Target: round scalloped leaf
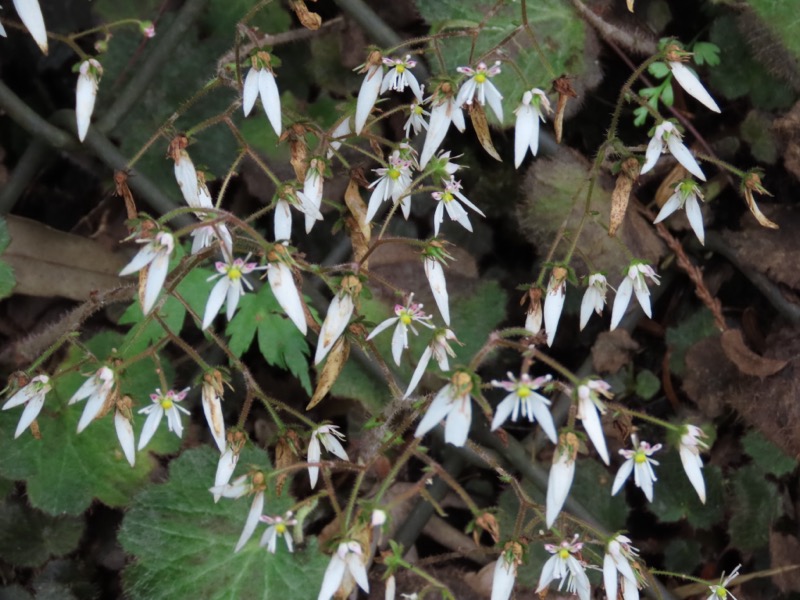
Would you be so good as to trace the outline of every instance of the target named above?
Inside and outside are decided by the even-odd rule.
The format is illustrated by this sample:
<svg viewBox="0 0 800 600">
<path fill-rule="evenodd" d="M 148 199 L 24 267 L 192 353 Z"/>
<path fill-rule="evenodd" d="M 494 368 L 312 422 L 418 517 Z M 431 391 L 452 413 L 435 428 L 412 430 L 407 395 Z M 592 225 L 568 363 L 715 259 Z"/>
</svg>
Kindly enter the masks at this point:
<svg viewBox="0 0 800 600">
<path fill-rule="evenodd" d="M 135 599 L 159 600 L 253 598 L 269 599 L 286 598 L 311 598 L 317 595 L 329 558 L 318 551 L 315 538 L 290 554 L 280 539 L 276 554 L 272 555 L 257 544 L 265 526 L 259 526 L 253 537 L 238 554 L 233 552 L 250 507 L 250 499 L 222 500 L 215 504 L 208 490 L 213 481 L 219 455 L 209 447 L 188 450 L 171 464 L 168 483 L 149 488 L 136 497 L 124 520 L 120 533 L 120 541 L 124 549 L 138 559 L 125 570 L 123 578 L 127 597 Z M 244 473 L 250 463 L 265 468 L 270 462 L 264 451 L 248 449 L 241 456 L 236 474 Z M 265 501 L 266 514 L 282 514 L 294 501 L 289 496 L 277 497 L 268 489 Z"/>
</svg>

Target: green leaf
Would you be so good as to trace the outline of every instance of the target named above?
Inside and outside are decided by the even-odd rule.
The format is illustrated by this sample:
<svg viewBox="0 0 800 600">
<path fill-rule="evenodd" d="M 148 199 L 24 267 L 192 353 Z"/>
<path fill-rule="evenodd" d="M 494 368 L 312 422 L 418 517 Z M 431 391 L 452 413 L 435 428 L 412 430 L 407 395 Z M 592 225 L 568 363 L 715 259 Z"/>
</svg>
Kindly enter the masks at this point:
<svg viewBox="0 0 800 600">
<path fill-rule="evenodd" d="M 750 149 L 754 158 L 759 161 L 766 164 L 774 164 L 777 160 L 779 155 L 778 148 L 778 143 L 775 136 L 772 132 L 772 121 L 763 114 L 756 110 L 752 110 L 747 115 L 740 125 L 740 132 L 742 139 L 750 145 Z"/>
<path fill-rule="evenodd" d="M 124 356 L 133 356 L 151 347 L 167 337 L 167 333 L 160 323 L 153 318 L 148 319 L 146 324 L 140 304 L 137 300 L 128 307 L 119 320 L 119 325 L 139 325 L 132 328 L 125 337 L 124 346 L 126 351 Z M 186 313 L 185 307 L 174 297 L 168 297 L 161 307 L 157 311 L 160 317 L 174 334 L 179 334 L 182 328 Z"/>
<path fill-rule="evenodd" d="M 698 496 L 685 474 L 677 451 L 669 451 L 655 456 L 660 464 L 655 469 L 658 480 L 654 486 L 654 501 L 649 505 L 651 511 L 663 522 L 675 522 L 685 518 L 693 526 L 697 528 L 708 529 L 720 521 L 724 515 L 724 495 L 721 472 L 717 466 L 705 465 L 703 472 L 706 486 L 707 498 L 705 504 L 701 503 Z"/>
<path fill-rule="evenodd" d="M 634 117 L 635 115 L 634 124 L 635 126 L 640 127 L 645 124 L 647 118 L 649 114 L 646 108 L 642 107 L 638 107 L 633 111 Z"/>
<path fill-rule="evenodd" d="M 708 64 L 710 66 L 716 66 L 720 64 L 720 57 L 719 59 L 720 48 L 715 44 L 707 42 L 696 42 L 692 49 L 694 55 L 693 60 L 698 65 Z"/>
<path fill-rule="evenodd" d="M 598 493 L 598 490 L 610 490 L 613 479 L 607 468 L 595 460 L 583 459 L 576 465 L 575 476 L 570 495 L 588 509 L 597 522 L 610 531 L 617 531 L 624 528 L 629 510 L 623 494 L 613 496 L 609 493 Z"/>
<path fill-rule="evenodd" d="M 11 295 L 16 284 L 16 279 L 12 267 L 4 261 L 0 260 L 0 300 Z M 11 241 L 6 220 L 0 216 L 0 254 L 4 253 Z"/>
<path fill-rule="evenodd" d="M 782 452 L 778 447 L 773 444 L 760 433 L 754 430 L 748 433 L 742 440 L 742 444 L 745 451 L 753 460 L 755 464 L 764 472 L 779 477 L 793 472 L 797 467 L 797 462 Z"/>
<path fill-rule="evenodd" d="M 765 479 L 763 470 L 758 465 L 748 465 L 737 470 L 732 477 L 732 482 L 734 502 L 734 509 L 729 528 L 732 544 L 743 551 L 754 551 L 764 547 L 768 544 L 771 524 L 779 515 L 780 500 L 778 488 L 774 483 Z"/>
<path fill-rule="evenodd" d="M 696 539 L 677 538 L 670 541 L 664 549 L 664 563 L 666 570 L 677 573 L 693 573 L 702 560 L 701 545 Z"/>
<path fill-rule="evenodd" d="M 449 73 L 454 73 L 456 67 L 470 65 L 514 32 L 513 41 L 504 46 L 506 53 L 524 73 L 527 84 L 510 66 L 492 80 L 505 98 L 504 125 L 512 127 L 515 117 L 513 111 L 521 100 L 524 92 L 530 85 L 546 89 L 554 78 L 564 74 L 580 77 L 589 73 L 594 63 L 585 51 L 586 26 L 581 19 L 576 18 L 572 8 L 559 0 L 539 0 L 527 3 L 529 22 L 553 70 L 545 69 L 526 32 L 520 29 L 521 13 L 519 2 L 494 3 L 488 0 L 418 0 L 416 4 L 421 16 L 430 24 L 433 33 L 447 26 L 471 27 L 475 24 L 485 24 L 475 41 L 476 45 L 470 62 L 471 36 L 458 36 L 442 38 L 437 42 Z"/>
<path fill-rule="evenodd" d="M 650 400 L 658 393 L 661 388 L 661 383 L 659 379 L 652 371 L 646 369 L 637 373 L 636 378 L 635 393 L 644 400 Z"/>
<path fill-rule="evenodd" d="M 674 102 L 674 93 L 673 88 L 670 82 L 665 82 L 660 97 L 661 101 L 667 106 L 672 106 Z"/>
<path fill-rule="evenodd" d="M 651 64 L 648 68 L 649 73 L 655 77 L 661 79 L 665 77 L 670 74 L 670 69 L 664 62 L 658 61 Z"/>
<path fill-rule="evenodd" d="M 233 551 L 250 507 L 250 499 L 222 500 L 215 504 L 208 490 L 213 481 L 219 453 L 205 446 L 187 451 L 171 463 L 168 483 L 151 487 L 136 497 L 123 522 L 119 537 L 124 550 L 137 558 L 122 574 L 126 595 L 133 599 L 161 600 L 254 598 L 269 599 L 292 598 L 311 598 L 317 595 L 328 558 L 317 550 L 315 537 L 290 555 L 281 541 L 274 556 L 257 545 L 264 528 L 259 527 L 254 536 L 237 555 Z M 268 488 L 264 502 L 269 514 L 283 514 L 294 502 L 289 496 L 278 497 Z M 269 466 L 268 456 L 264 451 L 247 448 L 240 459 L 239 470 L 243 473 L 242 465 L 256 464 L 262 469 Z"/>
<path fill-rule="evenodd" d="M 681 378 L 685 371 L 685 355 L 689 348 L 698 341 L 718 334 L 712 313 L 707 309 L 703 307 L 680 322 L 677 326 L 667 328 L 665 339 L 670 349 L 670 371 Z"/>
<path fill-rule="evenodd" d="M 84 529 L 84 518 L 70 516 L 54 517 L 32 508 L 17 499 L 8 499 L 0 503 L 0 556 L 4 561 L 19 567 L 38 568 L 53 556 L 60 556 L 72 552 L 78 545 Z"/>
<path fill-rule="evenodd" d="M 68 407 L 67 402 L 81 384 L 97 365 L 84 365 L 81 372 L 72 371 L 53 380 L 53 389 L 47 396 L 43 410 L 37 419 L 41 433 L 41 441 L 26 432 L 16 440 L 12 437 L 21 412 L 14 410 L 0 412 L 0 475 L 7 478 L 27 481 L 28 498 L 32 506 L 52 515 L 81 514 L 95 498 L 110 506 L 126 506 L 135 491 L 148 485 L 150 472 L 156 465 L 147 452 L 138 452 L 135 469 L 130 467 L 121 451 L 113 423 L 113 412 L 95 421 L 80 435 L 75 432 L 86 401 Z M 132 365 L 121 374 L 118 381 L 121 394 L 129 394 L 139 406 L 150 404 L 148 394 L 161 385 L 152 362 L 141 361 Z M 111 331 L 94 337 L 85 344 L 101 361 L 109 356 L 112 348 L 119 346 L 122 336 Z M 180 444 L 179 439 L 162 426 L 148 446 L 149 451 L 163 453 L 175 452 Z M 60 369 L 77 364 L 81 357 L 77 349 L 73 349 Z"/>
</svg>

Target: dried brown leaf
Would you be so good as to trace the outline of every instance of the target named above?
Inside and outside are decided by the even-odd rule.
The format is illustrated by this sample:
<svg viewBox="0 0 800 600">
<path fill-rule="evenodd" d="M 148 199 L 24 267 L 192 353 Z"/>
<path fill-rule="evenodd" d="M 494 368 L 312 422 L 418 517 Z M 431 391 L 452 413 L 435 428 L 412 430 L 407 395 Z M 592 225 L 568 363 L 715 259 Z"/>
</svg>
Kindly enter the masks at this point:
<svg viewBox="0 0 800 600">
<path fill-rule="evenodd" d="M 598 373 L 616 373 L 625 366 L 631 363 L 633 353 L 639 350 L 640 346 L 631 336 L 627 330 L 621 329 L 600 333 L 591 350 L 593 370 Z"/>
<path fill-rule="evenodd" d="M 342 335 L 332 348 L 320 374 L 315 391 L 305 410 L 309 410 L 316 406 L 327 394 L 339 376 L 349 356 L 350 346 L 345 337 Z"/>
<path fill-rule="evenodd" d="M 611 207 L 609 227 L 609 235 L 614 236 L 617 230 L 623 221 L 628 207 L 633 184 L 637 180 L 641 166 L 636 158 L 631 157 L 622 162 L 620 173 L 617 178 L 614 190 L 611 195 Z"/>
<path fill-rule="evenodd" d="M 743 374 L 764 378 L 777 373 L 787 366 L 788 361 L 771 359 L 760 356 L 748 348 L 745 343 L 740 330 L 736 329 L 727 329 L 721 336 L 722 349 L 729 360 L 735 364 Z"/>
<path fill-rule="evenodd" d="M 319 14 L 310 11 L 303 0 L 295 0 L 291 3 L 291 7 L 295 12 L 299 20 L 303 26 L 310 30 L 315 30 L 319 29 L 322 23 L 322 19 Z"/>
<path fill-rule="evenodd" d="M 502 160 L 493 145 L 484 109 L 480 103 L 474 102 L 468 105 L 471 121 L 479 141 L 487 153 L 495 159 L 502 162 Z"/>
</svg>

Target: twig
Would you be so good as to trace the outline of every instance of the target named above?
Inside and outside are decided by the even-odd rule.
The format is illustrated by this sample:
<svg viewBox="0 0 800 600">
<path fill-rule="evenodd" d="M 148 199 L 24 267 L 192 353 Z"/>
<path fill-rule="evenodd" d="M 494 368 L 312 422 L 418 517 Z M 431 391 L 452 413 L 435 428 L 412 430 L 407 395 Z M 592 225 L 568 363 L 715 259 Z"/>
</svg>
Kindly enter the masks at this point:
<svg viewBox="0 0 800 600">
<path fill-rule="evenodd" d="M 580 0 L 572 0 L 573 5 L 577 11 L 590 25 L 594 27 L 607 42 L 613 41 L 627 48 L 631 51 L 639 53 L 643 55 L 651 55 L 658 51 L 656 40 L 648 38 L 624 30 L 604 20 L 597 14 L 591 10 Z"/>
</svg>

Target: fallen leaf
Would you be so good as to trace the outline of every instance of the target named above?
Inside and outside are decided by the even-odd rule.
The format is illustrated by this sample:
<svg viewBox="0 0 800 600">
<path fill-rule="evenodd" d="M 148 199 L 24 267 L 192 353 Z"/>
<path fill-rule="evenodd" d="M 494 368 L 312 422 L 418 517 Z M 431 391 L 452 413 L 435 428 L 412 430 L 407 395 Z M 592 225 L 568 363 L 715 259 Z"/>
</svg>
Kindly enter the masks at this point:
<svg viewBox="0 0 800 600">
<path fill-rule="evenodd" d="M 640 346 L 625 329 L 618 329 L 600 333 L 591 349 L 593 370 L 598 373 L 616 373 L 625 366 L 631 363 L 633 353 L 639 350 Z"/>
<path fill-rule="evenodd" d="M 470 118 L 478 139 L 481 144 L 488 154 L 498 161 L 503 162 L 493 145 L 484 109 L 480 103 L 474 102 L 468 105 Z"/>
<path fill-rule="evenodd" d="M 729 329 L 721 334 L 721 344 L 727 358 L 736 365 L 742 373 L 763 378 L 774 374 L 780 371 L 787 365 L 789 361 L 771 359 L 760 356 L 748 348 L 744 342 L 740 329 Z"/>
</svg>

